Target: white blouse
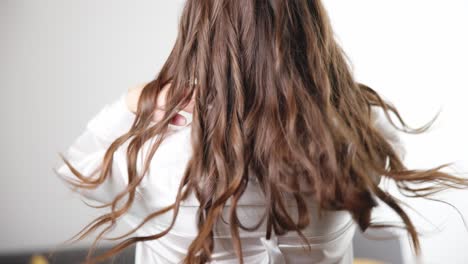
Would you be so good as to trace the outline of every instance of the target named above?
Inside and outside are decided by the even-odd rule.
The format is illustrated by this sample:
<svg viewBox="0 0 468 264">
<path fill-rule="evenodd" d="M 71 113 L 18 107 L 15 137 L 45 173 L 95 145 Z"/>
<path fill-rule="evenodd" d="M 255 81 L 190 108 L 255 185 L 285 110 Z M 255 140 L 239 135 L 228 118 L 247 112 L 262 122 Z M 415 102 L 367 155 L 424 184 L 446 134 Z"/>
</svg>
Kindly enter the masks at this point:
<svg viewBox="0 0 468 264">
<path fill-rule="evenodd" d="M 269 240 L 265 240 L 266 221 L 255 233 L 239 229 L 245 264 L 262 263 L 278 264 L 283 263 L 326 263 L 349 264 L 353 262 L 353 251 L 352 240 L 357 226 L 347 211 L 328 211 L 319 219 L 315 213 L 316 204 L 310 204 L 311 225 L 303 232 L 310 242 L 312 251 L 303 249 L 302 241 L 294 231 L 282 236 L 274 236 Z M 162 143 L 150 162 L 150 170 L 137 188 L 135 200 L 128 212 L 122 219 L 132 228 L 137 226 L 148 214 L 173 203 L 175 198 L 179 183 L 192 153 L 190 139 L 192 114 L 182 111 L 181 114 L 188 118 L 187 126 L 169 125 L 171 133 Z M 117 99 L 106 105 L 87 123 L 86 128 L 63 154 L 83 175 L 89 175 L 100 167 L 105 152 L 114 139 L 128 131 L 135 117 L 134 113 L 127 108 L 125 100 L 126 92 Z M 179 263 L 186 254 L 189 245 L 197 233 L 196 214 L 199 203 L 195 196 L 190 196 L 181 205 L 175 225 L 168 234 L 159 239 L 136 243 L 135 264 L 152 263 Z M 118 148 L 114 155 L 111 177 L 96 189 L 76 189 L 67 184 L 73 191 L 79 192 L 80 196 L 99 204 L 110 202 L 128 184 L 126 152 L 128 142 Z M 257 223 L 264 211 L 264 201 L 258 186 L 252 181 L 238 203 L 238 214 L 242 224 L 251 226 Z M 212 263 L 238 263 L 237 259 L 230 241 L 231 237 L 228 225 L 220 221 L 215 232 L 215 245 Z M 172 217 L 172 210 L 149 221 L 132 235 L 144 236 L 158 233 L 170 224 Z M 375 125 L 382 129 L 400 154 L 404 155 L 404 149 L 392 127 L 377 113 Z M 61 176 L 78 180 L 63 162 L 55 169 Z M 140 151 L 137 167 L 140 172 L 143 165 L 143 158 L 151 146 L 151 142 L 147 142 Z M 228 219 L 228 201 L 224 219 Z M 295 204 L 291 202 L 290 207 L 294 213 Z"/>
</svg>

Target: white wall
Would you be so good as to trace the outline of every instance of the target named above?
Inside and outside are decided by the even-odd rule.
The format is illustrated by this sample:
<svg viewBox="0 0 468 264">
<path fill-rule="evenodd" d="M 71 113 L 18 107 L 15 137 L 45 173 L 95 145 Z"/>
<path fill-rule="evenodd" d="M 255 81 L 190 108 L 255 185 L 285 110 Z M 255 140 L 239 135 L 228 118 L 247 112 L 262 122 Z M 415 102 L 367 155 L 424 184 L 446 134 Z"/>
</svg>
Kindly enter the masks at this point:
<svg viewBox="0 0 468 264">
<path fill-rule="evenodd" d="M 165 60 L 175 39 L 179 12 L 183 0 L 171 1 L 131 1 L 91 0 L 69 1 L 57 0 L 37 1 L 15 0 L 1 0 L 0 5 L 0 63 L 1 111 L 3 119 L 0 141 L 2 177 L 0 232 L 0 253 L 28 249 L 39 249 L 55 245 L 73 235 L 98 214 L 71 195 L 50 169 L 57 160 L 56 151 L 61 150 L 79 134 L 87 120 L 108 101 L 132 85 L 152 78 Z M 423 135 L 402 135 L 408 150 L 406 161 L 410 168 L 428 168 L 447 162 L 455 161 L 460 171 L 467 171 L 468 127 L 464 114 L 468 113 L 467 99 L 468 39 L 468 1 L 454 0 L 441 2 L 431 0 L 395 1 L 379 1 L 363 0 L 347 1 L 325 0 L 338 37 L 353 62 L 358 80 L 369 85 L 394 102 L 409 123 L 417 127 L 426 122 L 442 107 L 442 112 L 432 131 Z M 435 225 L 442 225 L 443 231 L 422 238 L 423 263 L 463 263 L 468 257 L 468 232 L 452 208 L 432 202 L 411 200 L 411 204 Z M 467 191 L 448 193 L 442 197 L 458 207 L 468 218 Z M 421 230 L 434 230 L 433 226 L 414 213 L 414 218 Z M 413 263 L 408 242 L 404 239 L 403 249 L 407 263 Z"/>
</svg>

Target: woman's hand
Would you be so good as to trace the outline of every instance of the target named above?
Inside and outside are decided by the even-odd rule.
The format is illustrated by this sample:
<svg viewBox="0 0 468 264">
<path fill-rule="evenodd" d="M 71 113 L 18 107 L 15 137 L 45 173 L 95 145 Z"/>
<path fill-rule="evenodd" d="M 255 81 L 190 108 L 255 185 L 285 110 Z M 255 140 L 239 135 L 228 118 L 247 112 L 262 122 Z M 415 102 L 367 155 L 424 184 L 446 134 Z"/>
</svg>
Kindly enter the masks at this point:
<svg viewBox="0 0 468 264">
<path fill-rule="evenodd" d="M 141 84 L 136 86 L 129 89 L 126 99 L 127 107 L 131 112 L 136 113 L 137 106 L 140 95 L 142 90 L 146 84 Z M 165 112 L 159 108 L 166 106 L 165 105 L 165 98 L 167 91 L 170 86 L 170 83 L 163 87 L 157 100 L 157 105 L 154 116 L 153 121 L 157 122 L 161 120 Z M 170 123 L 174 125 L 178 125 L 180 126 L 185 125 L 186 121 L 185 117 L 179 114 L 175 114 L 177 115 L 172 119 Z M 191 113 L 193 112 L 194 101 L 193 97 L 188 105 L 182 110 Z"/>
</svg>

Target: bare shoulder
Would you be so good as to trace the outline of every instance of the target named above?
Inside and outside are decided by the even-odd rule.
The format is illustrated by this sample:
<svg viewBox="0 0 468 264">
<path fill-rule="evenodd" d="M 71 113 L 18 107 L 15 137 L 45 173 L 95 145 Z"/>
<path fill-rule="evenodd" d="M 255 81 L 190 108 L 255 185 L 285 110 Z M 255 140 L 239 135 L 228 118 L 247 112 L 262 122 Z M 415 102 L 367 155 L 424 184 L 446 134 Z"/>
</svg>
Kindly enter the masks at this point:
<svg viewBox="0 0 468 264">
<path fill-rule="evenodd" d="M 138 102 L 142 89 L 149 83 L 145 82 L 143 83 L 139 83 L 135 85 L 129 87 L 127 93 L 126 98 L 126 102 L 127 106 L 131 112 L 132 111 L 134 114 L 136 111 Z"/>
<path fill-rule="evenodd" d="M 150 82 L 140 82 L 142 83 L 138 83 L 133 85 L 128 88 L 128 92 L 142 91 L 141 90 Z"/>
</svg>

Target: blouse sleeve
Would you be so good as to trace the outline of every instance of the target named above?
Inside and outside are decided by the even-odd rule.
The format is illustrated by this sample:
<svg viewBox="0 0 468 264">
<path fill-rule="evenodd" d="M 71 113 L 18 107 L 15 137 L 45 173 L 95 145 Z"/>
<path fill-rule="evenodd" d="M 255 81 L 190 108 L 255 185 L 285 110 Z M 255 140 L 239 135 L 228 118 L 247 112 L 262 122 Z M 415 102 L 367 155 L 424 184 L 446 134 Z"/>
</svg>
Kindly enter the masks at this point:
<svg viewBox="0 0 468 264">
<path fill-rule="evenodd" d="M 406 153 L 406 149 L 404 144 L 399 134 L 399 132 L 390 122 L 386 117 L 383 109 L 379 107 L 374 107 L 373 105 L 372 109 L 373 117 L 373 123 L 378 130 L 381 131 L 392 147 L 395 151 L 398 157 L 402 160 L 404 160 Z"/>
<path fill-rule="evenodd" d="M 388 141 L 390 145 L 396 153 L 397 156 L 402 160 L 404 160 L 406 153 L 406 149 L 403 141 L 398 133 L 399 132 L 390 122 L 386 117 L 384 111 L 381 107 L 371 106 L 371 113 L 373 125 L 383 134 L 384 138 Z M 372 174 L 371 176 L 376 182 L 378 185 L 381 181 L 381 175 Z M 385 167 L 388 168 L 389 164 L 389 158 L 387 157 L 385 161 Z"/>
<path fill-rule="evenodd" d="M 129 110 L 126 104 L 126 92 L 121 94 L 119 98 L 104 106 L 93 118 L 88 121 L 84 130 L 62 154 L 71 164 L 75 168 L 86 177 L 98 177 L 101 166 L 105 152 L 114 140 L 129 130 L 136 116 L 134 113 Z M 111 173 L 104 182 L 94 189 L 77 188 L 67 183 L 66 184 L 71 190 L 80 194 L 80 196 L 100 203 L 108 203 L 112 201 L 118 193 L 125 189 L 128 182 L 127 173 L 126 148 L 126 143 L 118 148 L 114 154 Z M 61 160 L 60 164 L 54 167 L 55 172 L 61 176 L 75 182 L 80 180 L 74 175 L 66 164 Z"/>
</svg>

